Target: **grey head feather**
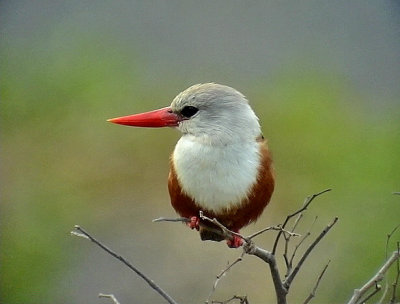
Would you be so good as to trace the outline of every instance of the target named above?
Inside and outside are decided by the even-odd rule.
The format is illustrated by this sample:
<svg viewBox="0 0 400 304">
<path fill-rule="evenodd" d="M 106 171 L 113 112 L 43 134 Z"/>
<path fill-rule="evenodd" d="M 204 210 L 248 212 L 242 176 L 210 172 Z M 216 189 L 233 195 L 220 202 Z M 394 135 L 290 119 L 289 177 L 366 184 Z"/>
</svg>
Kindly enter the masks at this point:
<svg viewBox="0 0 400 304">
<path fill-rule="evenodd" d="M 254 141 L 261 133 L 260 127 L 257 116 L 251 108 L 245 96 L 233 88 L 224 85 L 213 83 L 206 83 L 193 85 L 176 96 L 171 105 L 171 110 L 178 114 L 187 106 L 197 107 L 198 112 L 189 118 L 184 120 L 179 124 L 178 129 L 182 132 L 184 136 L 191 136 L 193 139 L 212 144 L 228 144 L 234 142 L 241 142 Z"/>
</svg>

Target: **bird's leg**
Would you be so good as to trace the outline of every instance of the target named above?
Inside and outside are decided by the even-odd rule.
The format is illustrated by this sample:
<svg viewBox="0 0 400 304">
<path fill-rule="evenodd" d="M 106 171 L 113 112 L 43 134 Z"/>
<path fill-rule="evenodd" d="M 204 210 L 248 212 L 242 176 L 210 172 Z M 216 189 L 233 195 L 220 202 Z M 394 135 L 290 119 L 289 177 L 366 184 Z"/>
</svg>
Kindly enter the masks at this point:
<svg viewBox="0 0 400 304">
<path fill-rule="evenodd" d="M 200 225 L 200 218 L 196 216 L 192 216 L 191 218 L 190 216 L 190 222 L 187 223 L 189 227 L 189 228 L 194 229 L 196 229 L 198 232 L 200 228 L 199 223 Z"/>
<path fill-rule="evenodd" d="M 232 239 L 227 240 L 227 243 L 228 247 L 233 248 L 237 248 L 243 245 L 243 239 L 240 237 L 236 235 L 232 235 Z M 239 231 L 238 229 L 234 229 L 231 231 L 238 233 L 239 233 Z"/>
</svg>

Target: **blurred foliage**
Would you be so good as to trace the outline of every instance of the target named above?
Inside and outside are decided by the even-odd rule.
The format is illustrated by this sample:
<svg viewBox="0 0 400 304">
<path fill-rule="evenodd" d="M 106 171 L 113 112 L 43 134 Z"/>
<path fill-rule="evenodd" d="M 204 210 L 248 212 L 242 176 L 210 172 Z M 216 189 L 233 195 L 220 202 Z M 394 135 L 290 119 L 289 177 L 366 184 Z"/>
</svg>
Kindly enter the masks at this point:
<svg viewBox="0 0 400 304">
<path fill-rule="evenodd" d="M 89 41 L 83 38 L 74 45 L 61 46 L 56 37 L 44 41 L 41 49 L 25 49 L 6 40 L 1 49 L 2 80 L 0 85 L 3 170 L 1 228 L 2 246 L 1 295 L 3 303 L 49 303 L 64 302 L 70 293 L 60 281 L 72 281 L 87 270 L 76 266 L 86 253 L 81 241 L 71 240 L 68 234 L 75 223 L 96 228 L 97 233 L 112 238 L 124 229 L 135 231 L 136 246 L 149 235 L 160 240 L 160 246 L 174 252 L 179 247 L 167 247 L 161 239 L 169 237 L 149 231 L 147 222 L 143 224 L 143 215 L 162 215 L 169 210 L 165 179 L 168 171 L 168 158 L 179 135 L 171 130 L 138 130 L 106 124 L 105 119 L 166 105 L 183 87 L 176 85 L 182 80 L 169 75 L 164 86 L 150 87 L 141 84 L 144 61 L 136 60 L 135 52 L 116 49 L 103 49 L 100 41 Z M 383 259 L 386 234 L 399 222 L 400 207 L 399 198 L 392 196 L 391 192 L 400 190 L 400 129 L 397 101 L 384 109 L 364 107 L 363 99 L 368 97 L 354 91 L 349 83 L 337 75 L 325 75 L 317 71 L 305 71 L 299 66 L 286 70 L 262 85 L 239 89 L 249 97 L 260 118 L 274 156 L 277 179 L 277 188 L 265 222 L 276 223 L 288 212 L 296 208 L 305 196 L 329 187 L 335 190 L 316 203 L 314 212 L 321 217 L 321 225 L 337 214 L 341 222 L 326 240 L 312 269 L 320 269 L 328 258 L 333 260 L 318 295 L 320 302 L 341 302 L 350 296 L 353 289 L 369 278 Z M 196 293 L 196 280 L 191 284 L 175 275 L 177 290 L 200 297 L 191 299 L 199 304 L 205 297 Z M 306 295 L 312 277 L 292 289 L 293 295 L 299 289 Z M 263 294 L 257 299 L 257 283 L 249 286 L 250 299 L 262 300 Z M 181 263 L 174 255 L 168 255 L 168 263 Z M 235 293 L 235 287 L 225 287 L 231 295 Z M 168 281 L 174 270 L 164 273 Z M 150 263 L 159 270 L 157 260 Z M 198 239 L 191 236 L 190 242 L 197 243 Z M 134 209 L 129 201 L 135 201 Z"/>
</svg>

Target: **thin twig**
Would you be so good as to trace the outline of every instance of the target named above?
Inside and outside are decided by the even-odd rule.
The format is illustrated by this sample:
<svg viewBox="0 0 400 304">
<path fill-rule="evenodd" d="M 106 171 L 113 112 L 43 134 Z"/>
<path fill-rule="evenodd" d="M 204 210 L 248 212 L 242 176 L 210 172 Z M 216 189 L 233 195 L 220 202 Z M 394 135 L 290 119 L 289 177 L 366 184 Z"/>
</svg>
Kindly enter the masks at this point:
<svg viewBox="0 0 400 304">
<path fill-rule="evenodd" d="M 388 258 L 388 252 L 390 240 L 393 235 L 397 230 L 400 226 L 400 224 L 393 228 L 391 232 L 387 234 L 387 236 L 385 248 L 385 262 Z M 383 303 L 383 302 L 386 297 L 388 290 L 389 290 L 388 281 L 387 277 L 385 277 L 385 287 L 383 292 L 378 302 L 376 303 L 380 304 Z M 395 292 L 396 287 L 392 285 Z"/>
<path fill-rule="evenodd" d="M 385 285 L 384 289 L 380 298 L 376 303 L 378 304 L 382 304 L 384 300 L 386 297 L 387 293 L 389 289 L 389 287 L 387 283 L 385 283 Z"/>
<path fill-rule="evenodd" d="M 225 301 L 213 301 L 210 303 L 215 304 L 227 304 L 235 300 L 239 300 L 239 304 L 249 304 L 247 297 L 248 296 L 238 296 L 236 295 Z"/>
<path fill-rule="evenodd" d="M 205 303 L 209 303 L 212 296 L 216 289 L 219 282 L 226 274 L 229 270 L 238 263 L 242 261 L 245 253 L 244 250 L 241 255 L 232 263 L 230 264 L 217 275 L 211 291 L 210 292 L 206 301 L 205 302 Z M 229 300 L 227 300 L 229 301 L 224 303 L 227 303 L 233 299 L 233 298 Z M 213 300 L 212 303 L 214 303 Z"/>
<path fill-rule="evenodd" d="M 292 235 L 288 234 L 290 235 L 283 234 L 283 236 L 285 240 L 284 252 L 283 255 L 284 259 L 287 269 L 287 273 L 290 271 L 288 270 L 292 268 L 288 259 L 288 253 L 289 245 L 291 238 Z M 291 231 L 293 234 L 295 230 L 303 217 L 303 213 L 299 213 L 292 227 Z"/>
<path fill-rule="evenodd" d="M 373 291 L 363 299 L 358 302 L 358 303 L 363 304 L 367 302 L 367 301 L 379 292 L 382 288 L 382 286 L 376 282 L 375 284 L 375 288 L 374 291 Z"/>
<path fill-rule="evenodd" d="M 292 269 L 293 265 L 293 261 L 297 251 L 307 238 L 311 235 L 311 231 L 318 217 L 316 216 L 309 229 L 305 235 L 303 236 L 295 247 L 289 261 L 289 267 L 287 267 L 287 272 L 285 276 L 286 277 L 287 277 Z"/>
<path fill-rule="evenodd" d="M 392 285 L 393 290 L 392 292 L 392 296 L 390 302 L 390 304 L 393 304 L 397 302 L 397 295 L 396 291 L 399 283 L 400 275 L 400 258 L 398 258 L 396 262 L 397 273 L 394 281 Z M 397 254 L 400 255 L 400 242 L 397 242 Z"/>
<path fill-rule="evenodd" d="M 230 238 L 232 235 L 237 235 L 243 239 L 247 244 L 252 244 L 251 239 L 267 231 L 273 230 L 276 231 L 282 231 L 287 234 L 291 236 L 299 236 L 299 234 L 284 230 L 279 226 L 274 226 L 265 228 L 249 236 L 245 237 L 239 234 L 228 229 L 214 218 L 214 219 L 209 218 L 203 215 L 201 211 L 200 216 L 201 220 L 202 219 L 210 222 L 217 225 L 222 231 L 223 236 Z M 217 277 L 213 285 L 213 287 L 205 303 L 210 303 L 210 300 L 213 294 L 214 293 L 219 282 L 232 267 L 243 260 L 243 257 L 246 252 L 245 248 L 242 254 L 232 263 L 228 265 L 228 267 L 223 270 Z M 275 275 L 276 277 L 276 272 Z M 278 275 L 279 277 L 279 272 Z"/>
<path fill-rule="evenodd" d="M 86 235 L 82 233 L 75 231 L 71 231 L 71 233 L 70 231 L 71 235 L 83 238 L 89 240 L 91 239 Z M 76 226 L 75 227 L 76 229 Z"/>
<path fill-rule="evenodd" d="M 294 232 L 300 222 L 300 221 L 303 217 L 303 213 L 300 213 L 296 219 L 292 227 L 291 231 Z"/>
<path fill-rule="evenodd" d="M 247 238 L 240 234 L 236 232 L 232 231 L 227 228 L 215 218 L 212 218 L 212 219 L 204 215 L 202 211 L 200 211 L 199 214 L 200 219 L 207 221 L 219 227 L 222 231 L 222 235 L 225 239 L 229 240 L 228 239 L 232 240 L 234 235 L 242 239 L 246 242 L 247 242 L 251 241 L 247 239 Z"/>
<path fill-rule="evenodd" d="M 385 248 L 385 262 L 388 258 L 388 256 L 389 244 L 390 240 L 393 235 L 400 226 L 400 224 L 393 228 L 393 229 L 389 234 L 388 232 L 387 236 Z M 379 300 L 377 303 L 379 304 L 383 303 L 383 302 L 387 295 L 387 293 L 389 290 L 389 285 L 387 277 L 385 277 L 385 287 Z"/>
<path fill-rule="evenodd" d="M 385 274 L 393 263 L 399 259 L 400 253 L 399 251 L 394 251 L 391 256 L 382 266 L 374 276 L 366 283 L 360 288 L 359 289 L 355 289 L 352 297 L 348 303 L 349 304 L 354 304 L 358 303 L 361 297 L 373 286 L 382 280 L 383 280 Z"/>
<path fill-rule="evenodd" d="M 101 293 L 97 296 L 100 298 L 110 298 L 114 304 L 120 304 L 120 303 L 113 294 L 103 294 Z"/>
<path fill-rule="evenodd" d="M 292 265 L 290 265 L 290 260 L 289 262 L 288 256 L 289 244 L 291 239 L 291 235 L 289 235 L 283 234 L 284 240 L 285 240 L 284 251 L 283 256 L 287 270 L 286 277 L 292 267 Z M 291 231 L 294 232 L 294 231 L 302 218 L 303 218 L 303 213 L 299 213 L 292 227 Z"/>
<path fill-rule="evenodd" d="M 225 239 L 232 239 L 232 234 L 234 234 L 234 232 L 230 231 L 229 230 L 225 228 L 225 232 L 220 229 L 211 227 L 207 225 L 202 222 L 200 222 L 198 226 L 206 228 L 209 231 L 224 238 Z M 152 222 L 176 222 L 189 223 L 191 220 L 188 218 L 183 217 L 175 218 L 171 218 L 159 217 L 161 218 L 153 219 Z M 211 218 L 210 221 L 212 221 Z"/>
<path fill-rule="evenodd" d="M 191 221 L 189 220 L 191 219 L 183 217 L 177 218 L 171 218 L 159 217 L 161 218 L 153 219 L 152 222 L 182 222 L 186 223 Z"/>
<path fill-rule="evenodd" d="M 332 190 L 333 189 L 326 189 L 318 193 L 312 195 L 306 198 L 306 199 L 304 202 L 302 207 L 293 213 L 287 216 L 283 224 L 282 223 L 282 228 L 285 228 L 290 219 L 300 213 L 307 209 L 308 207 L 315 198 L 323 194 Z M 279 232 L 275 240 L 273 247 L 272 254 L 274 254 L 275 255 L 279 241 L 280 238 L 282 234 L 282 232 Z"/>
<path fill-rule="evenodd" d="M 289 235 L 283 234 L 283 236 L 285 240 L 285 245 L 284 254 L 283 254 L 285 261 L 287 267 L 288 265 L 287 254 L 290 241 L 291 237 L 290 233 Z M 293 234 L 295 230 L 300 222 L 300 221 L 303 217 L 303 212 L 299 213 L 295 220 L 291 230 L 291 231 Z"/>
<path fill-rule="evenodd" d="M 396 262 L 397 267 L 397 273 L 394 281 L 392 284 L 392 295 L 390 300 L 390 304 L 393 304 L 397 302 L 397 295 L 396 293 L 400 278 L 400 258 L 398 258 Z M 395 232 L 400 226 L 400 224 L 399 224 L 388 234 L 386 246 L 386 257 L 387 259 L 387 254 L 388 244 L 390 239 Z M 400 243 L 398 240 L 397 243 L 397 253 L 400 254 Z M 392 194 L 399 195 L 400 195 L 400 192 L 395 192 Z"/>
<path fill-rule="evenodd" d="M 311 299 L 315 297 L 316 291 L 320 283 L 322 278 L 328 267 L 330 262 L 330 260 L 329 260 L 318 277 L 318 278 L 315 285 L 310 294 L 306 299 L 303 304 L 308 304 L 311 300 Z"/>
<path fill-rule="evenodd" d="M 294 236 L 296 237 L 301 235 L 297 233 L 295 233 L 292 231 L 287 230 L 283 229 L 280 225 L 278 225 L 276 226 L 267 227 L 246 237 L 248 239 L 252 239 L 261 234 L 267 231 L 271 231 L 270 230 L 283 232 L 288 235 L 290 236 Z"/>
<path fill-rule="evenodd" d="M 144 280 L 148 283 L 148 285 L 152 288 L 165 299 L 168 303 L 173 304 L 179 304 L 152 280 L 142 272 L 139 270 L 123 257 L 113 251 L 99 241 L 93 237 L 81 227 L 76 224 L 74 228 L 79 232 L 74 231 L 70 232 L 74 235 L 82 237 L 82 235 L 89 239 L 90 241 L 94 243 L 102 249 L 120 261 L 132 270 Z"/>
<path fill-rule="evenodd" d="M 390 240 L 393 235 L 397 230 L 398 229 L 400 228 L 400 224 L 397 225 L 397 226 L 393 228 L 393 230 L 389 233 L 387 235 L 385 250 L 385 259 L 387 259 L 388 255 L 388 249 Z"/>
<path fill-rule="evenodd" d="M 304 262 L 315 247 L 323 238 L 336 223 L 338 221 L 338 217 L 335 217 L 332 223 L 329 224 L 320 234 L 314 241 L 307 249 L 296 266 L 291 272 L 285 280 L 283 284 L 286 289 L 289 289 L 291 284 Z"/>
</svg>

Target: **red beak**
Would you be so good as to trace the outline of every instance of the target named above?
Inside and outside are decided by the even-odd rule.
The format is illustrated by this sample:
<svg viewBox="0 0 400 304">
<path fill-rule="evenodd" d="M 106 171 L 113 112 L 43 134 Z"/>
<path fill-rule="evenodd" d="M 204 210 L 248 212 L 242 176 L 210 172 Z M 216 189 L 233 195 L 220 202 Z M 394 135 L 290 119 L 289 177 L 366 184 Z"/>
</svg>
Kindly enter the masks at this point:
<svg viewBox="0 0 400 304">
<path fill-rule="evenodd" d="M 164 108 L 148 112 L 131 115 L 127 116 L 119 117 L 107 120 L 107 121 L 118 124 L 131 126 L 142 127 L 174 127 L 178 126 L 178 123 L 183 119 L 172 111 L 170 107 L 166 107 Z"/>
</svg>

